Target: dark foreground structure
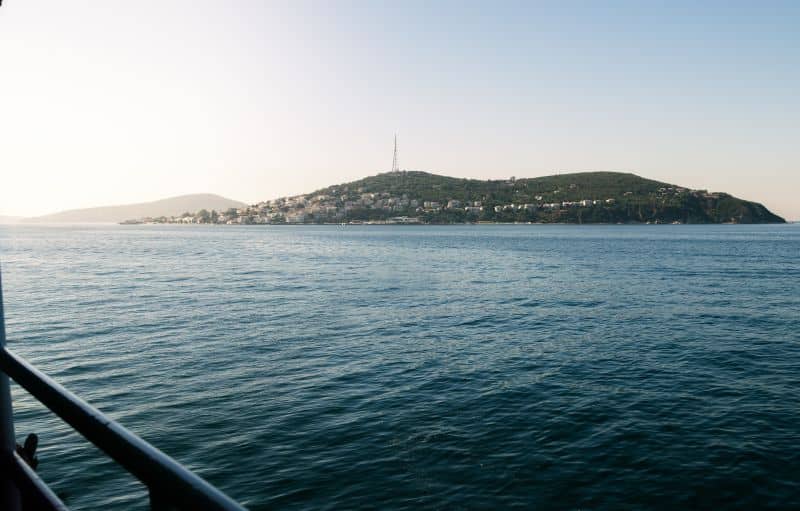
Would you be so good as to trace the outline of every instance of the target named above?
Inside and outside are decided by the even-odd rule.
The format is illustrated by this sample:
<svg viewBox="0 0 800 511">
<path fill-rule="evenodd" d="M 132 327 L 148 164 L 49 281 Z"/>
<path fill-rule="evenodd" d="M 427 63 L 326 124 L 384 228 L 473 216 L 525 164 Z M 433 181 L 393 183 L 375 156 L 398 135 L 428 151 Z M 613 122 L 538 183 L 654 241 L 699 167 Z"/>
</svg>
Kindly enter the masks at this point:
<svg viewBox="0 0 800 511">
<path fill-rule="evenodd" d="M 245 510 L 242 506 L 171 458 L 120 425 L 54 381 L 23 359 L 6 348 L 1 278 L 0 280 L 0 475 L 0 509 L 7 511 L 48 510 L 64 510 L 68 509 L 55 494 L 37 475 L 31 466 L 35 466 L 36 436 L 30 436 L 23 447 L 18 448 L 15 435 L 9 377 L 147 486 L 149 490 L 151 510 Z"/>
</svg>

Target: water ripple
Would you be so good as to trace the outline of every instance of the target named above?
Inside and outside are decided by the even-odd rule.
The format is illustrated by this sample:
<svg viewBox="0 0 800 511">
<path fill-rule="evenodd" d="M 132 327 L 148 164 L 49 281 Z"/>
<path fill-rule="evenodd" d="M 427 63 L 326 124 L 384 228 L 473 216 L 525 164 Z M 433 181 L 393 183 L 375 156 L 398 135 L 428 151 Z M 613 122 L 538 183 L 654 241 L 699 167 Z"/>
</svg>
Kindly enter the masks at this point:
<svg viewBox="0 0 800 511">
<path fill-rule="evenodd" d="M 800 499 L 800 318 L 800 230 L 795 226 L 481 226 L 431 228 L 335 227 L 196 228 L 176 226 L 32 227 L 0 227 L 8 334 L 12 347 L 71 389 L 253 509 L 483 509 L 506 508 L 567 509 L 792 508 Z M 73 509 L 146 509 L 146 490 L 17 387 L 13 388 L 18 436 L 34 431 L 41 436 L 40 473 Z"/>
</svg>

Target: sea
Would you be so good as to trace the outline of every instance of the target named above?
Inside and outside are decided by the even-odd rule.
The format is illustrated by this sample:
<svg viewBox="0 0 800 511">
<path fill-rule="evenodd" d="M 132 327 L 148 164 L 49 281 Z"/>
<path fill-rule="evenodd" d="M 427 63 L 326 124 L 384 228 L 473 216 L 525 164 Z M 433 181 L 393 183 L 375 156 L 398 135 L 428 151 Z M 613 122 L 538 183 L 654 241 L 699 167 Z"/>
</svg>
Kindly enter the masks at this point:
<svg viewBox="0 0 800 511">
<path fill-rule="evenodd" d="M 800 504 L 800 225 L 649 225 L 269 226 L 23 226 L 0 226 L 0 260 L 9 347 L 75 393 L 251 509 L 535 509 L 539 510 L 700 509 L 796 509 Z M 12 386 L 17 437 L 39 434 L 39 474 L 72 510 L 147 510 L 147 489 L 16 385 Z"/>
</svg>

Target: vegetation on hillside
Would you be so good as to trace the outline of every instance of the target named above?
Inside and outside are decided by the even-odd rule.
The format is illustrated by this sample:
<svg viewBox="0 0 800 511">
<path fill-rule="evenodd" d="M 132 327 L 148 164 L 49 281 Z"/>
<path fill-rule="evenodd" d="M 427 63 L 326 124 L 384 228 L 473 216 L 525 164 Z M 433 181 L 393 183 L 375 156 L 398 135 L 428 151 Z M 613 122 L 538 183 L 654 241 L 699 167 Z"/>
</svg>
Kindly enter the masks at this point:
<svg viewBox="0 0 800 511">
<path fill-rule="evenodd" d="M 768 211 L 763 205 L 738 199 L 724 193 L 711 193 L 647 179 L 628 173 L 604 172 L 577 173 L 525 179 L 489 180 L 462 179 L 415 171 L 401 171 L 380 174 L 352 182 L 327 187 L 309 194 L 275 199 L 244 207 L 230 208 L 221 212 L 202 210 L 194 214 L 187 212 L 178 217 L 151 218 L 143 221 L 175 223 L 275 224 L 286 223 L 328 223 L 378 221 L 397 223 L 539 222 L 544 223 L 783 223 L 783 219 Z"/>
<path fill-rule="evenodd" d="M 739 199 L 724 193 L 710 193 L 643 178 L 630 173 L 602 172 L 575 173 L 535 178 L 492 180 L 461 179 L 416 171 L 404 171 L 395 173 L 385 173 L 348 183 L 324 188 L 305 197 L 334 196 L 343 202 L 360 200 L 365 193 L 379 196 L 415 198 L 418 206 L 401 211 L 370 207 L 355 208 L 349 212 L 348 219 L 377 220 L 400 214 L 421 215 L 424 221 L 432 223 L 454 223 L 474 221 L 511 222 L 623 223 L 633 222 L 686 223 L 783 223 L 783 219 L 767 210 L 763 205 Z M 479 203 L 480 211 L 466 211 L 466 206 Z M 425 207 L 424 202 L 437 202 L 440 207 Z M 448 202 L 457 200 L 460 207 L 447 207 Z M 580 201 L 593 201 L 590 207 L 579 205 Z"/>
</svg>

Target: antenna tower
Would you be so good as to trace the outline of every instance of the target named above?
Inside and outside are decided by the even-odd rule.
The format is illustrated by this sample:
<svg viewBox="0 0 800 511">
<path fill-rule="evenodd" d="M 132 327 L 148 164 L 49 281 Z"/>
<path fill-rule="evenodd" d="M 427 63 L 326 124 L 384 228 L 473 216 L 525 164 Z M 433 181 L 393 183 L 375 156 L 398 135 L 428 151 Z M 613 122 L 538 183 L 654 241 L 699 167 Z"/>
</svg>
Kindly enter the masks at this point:
<svg viewBox="0 0 800 511">
<path fill-rule="evenodd" d="M 399 172 L 398 159 L 397 138 L 397 134 L 395 134 L 394 139 L 394 150 L 393 155 L 392 172 Z"/>
</svg>

